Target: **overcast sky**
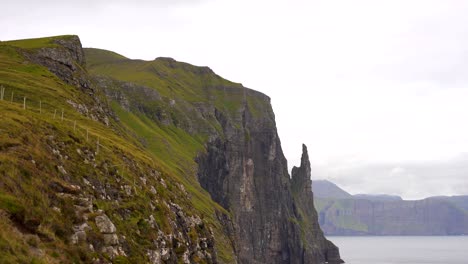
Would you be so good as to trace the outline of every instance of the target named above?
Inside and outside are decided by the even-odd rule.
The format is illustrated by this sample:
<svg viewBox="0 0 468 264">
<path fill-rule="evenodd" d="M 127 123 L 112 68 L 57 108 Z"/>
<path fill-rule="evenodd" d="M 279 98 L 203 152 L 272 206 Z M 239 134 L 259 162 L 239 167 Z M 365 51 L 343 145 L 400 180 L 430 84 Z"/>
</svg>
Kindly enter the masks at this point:
<svg viewBox="0 0 468 264">
<path fill-rule="evenodd" d="M 84 46 L 109 49 L 131 58 L 150 60 L 160 56 L 166 56 L 197 65 L 209 66 L 221 76 L 267 94 L 271 97 L 284 150 L 290 166 L 299 164 L 301 143 L 307 143 L 313 168 L 313 179 L 329 179 L 352 193 L 390 193 L 413 199 L 434 195 L 468 194 L 468 14 L 468 1 L 462 0 L 258 0 L 194 0 L 128 1 L 88 0 L 84 1 L 72 0 L 17 0 L 2 2 L 0 39 L 4 40 L 64 34 L 78 34 Z"/>
</svg>

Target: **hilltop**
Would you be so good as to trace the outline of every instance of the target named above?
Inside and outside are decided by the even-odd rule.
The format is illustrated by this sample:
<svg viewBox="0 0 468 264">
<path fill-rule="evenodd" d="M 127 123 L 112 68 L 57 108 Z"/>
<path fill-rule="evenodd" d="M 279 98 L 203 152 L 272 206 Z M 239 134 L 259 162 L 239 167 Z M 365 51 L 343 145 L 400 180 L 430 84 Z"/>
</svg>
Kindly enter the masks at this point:
<svg viewBox="0 0 468 264">
<path fill-rule="evenodd" d="M 313 183 L 313 189 L 314 197 L 332 198 L 341 199 L 345 199 L 350 198 L 353 196 L 352 195 L 342 189 L 335 184 L 327 180 L 315 180 Z"/>
</svg>

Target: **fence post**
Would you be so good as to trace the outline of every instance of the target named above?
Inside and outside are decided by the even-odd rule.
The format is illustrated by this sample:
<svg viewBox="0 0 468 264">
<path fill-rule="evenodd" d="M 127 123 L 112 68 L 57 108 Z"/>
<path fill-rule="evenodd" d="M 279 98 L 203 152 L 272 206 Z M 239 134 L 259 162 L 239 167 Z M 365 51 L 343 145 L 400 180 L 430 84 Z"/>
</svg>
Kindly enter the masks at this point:
<svg viewBox="0 0 468 264">
<path fill-rule="evenodd" d="M 26 109 L 26 97 L 24 97 L 23 104 L 23 109 Z"/>
<path fill-rule="evenodd" d="M 40 111 L 40 115 L 42 112 L 42 101 L 40 99 L 40 110 L 39 108 Z"/>
<path fill-rule="evenodd" d="M 62 121 L 63 121 L 64 115 L 64 110 L 62 107 L 61 120 Z"/>
<path fill-rule="evenodd" d="M 4 98 L 5 89 L 2 84 L 0 91 L 0 99 L 3 100 Z"/>
<path fill-rule="evenodd" d="M 55 108 L 54 112 L 54 116 L 53 119 L 57 118 L 56 117 L 56 114 L 57 110 Z"/>
<path fill-rule="evenodd" d="M 96 156 L 99 152 L 99 137 L 97 137 L 97 143 Z"/>
<path fill-rule="evenodd" d="M 89 137 L 89 131 L 87 127 L 86 132 L 86 141 L 88 141 Z"/>
</svg>

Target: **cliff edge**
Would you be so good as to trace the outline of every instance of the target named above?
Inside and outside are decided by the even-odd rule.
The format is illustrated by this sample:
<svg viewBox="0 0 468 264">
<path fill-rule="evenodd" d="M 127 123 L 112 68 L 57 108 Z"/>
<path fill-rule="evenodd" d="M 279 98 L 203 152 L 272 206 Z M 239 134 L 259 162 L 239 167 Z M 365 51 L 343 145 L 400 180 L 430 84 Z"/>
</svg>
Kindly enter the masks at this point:
<svg viewBox="0 0 468 264">
<path fill-rule="evenodd" d="M 9 248 L 0 260 L 13 263 L 33 259 L 47 263 L 73 262 L 102 263 L 342 263 L 337 248 L 323 237 L 311 199 L 309 162 L 305 146 L 300 168 L 294 169 L 292 180 L 287 170 L 287 163 L 282 151 L 269 98 L 265 95 L 222 78 L 207 67 L 199 67 L 167 58 L 159 58 L 152 61 L 131 60 L 113 52 L 94 49 L 82 49 L 78 36 L 62 36 L 49 38 L 0 42 L 2 99 L 11 93 L 11 101 L 0 100 L 2 117 L 0 144 L 0 173 L 3 178 L 0 188 L 0 246 Z"/>
</svg>

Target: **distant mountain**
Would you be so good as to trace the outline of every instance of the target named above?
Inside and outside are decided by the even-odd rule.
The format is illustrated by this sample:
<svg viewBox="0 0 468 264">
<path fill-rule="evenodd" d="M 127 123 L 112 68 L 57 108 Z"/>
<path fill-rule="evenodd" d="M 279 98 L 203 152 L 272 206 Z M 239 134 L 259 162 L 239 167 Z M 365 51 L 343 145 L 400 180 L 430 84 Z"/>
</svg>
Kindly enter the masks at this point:
<svg viewBox="0 0 468 264">
<path fill-rule="evenodd" d="M 331 182 L 327 181 L 314 181 L 312 188 L 315 195 L 314 202 L 319 215 L 319 223 L 326 235 L 459 235 L 468 234 L 468 196 L 445 196 L 431 197 L 421 200 L 412 201 L 402 200 L 400 196 L 384 195 L 375 195 L 361 194 L 353 196 Z"/>
<path fill-rule="evenodd" d="M 376 201 L 399 201 L 403 200 L 400 196 L 384 194 L 357 194 L 352 196 L 357 199 L 362 199 Z"/>
<path fill-rule="evenodd" d="M 352 195 L 348 193 L 339 187 L 335 184 L 327 180 L 315 180 L 317 181 L 313 181 L 312 187 L 314 195 L 314 197 L 328 198 L 343 199 L 352 198 Z"/>
</svg>

